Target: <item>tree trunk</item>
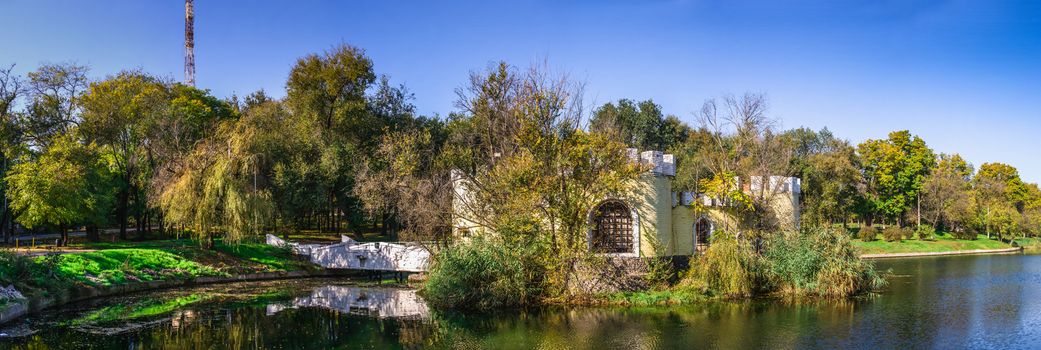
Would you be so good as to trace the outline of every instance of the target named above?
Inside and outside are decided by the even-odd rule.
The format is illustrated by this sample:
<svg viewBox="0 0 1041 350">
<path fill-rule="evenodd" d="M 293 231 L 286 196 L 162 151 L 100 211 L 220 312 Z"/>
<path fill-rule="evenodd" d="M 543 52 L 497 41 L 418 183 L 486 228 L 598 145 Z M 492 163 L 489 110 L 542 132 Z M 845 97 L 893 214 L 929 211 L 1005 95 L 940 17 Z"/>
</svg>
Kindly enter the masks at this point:
<svg viewBox="0 0 1041 350">
<path fill-rule="evenodd" d="M 85 228 L 86 232 L 86 235 L 89 241 L 94 242 L 99 242 L 100 240 L 100 236 L 98 231 L 98 227 L 93 225 L 90 225 Z"/>
<path fill-rule="evenodd" d="M 129 193 L 128 189 L 124 188 L 120 190 L 117 207 L 117 219 L 120 225 L 119 236 L 121 240 L 127 240 L 127 233 L 128 207 Z"/>
</svg>

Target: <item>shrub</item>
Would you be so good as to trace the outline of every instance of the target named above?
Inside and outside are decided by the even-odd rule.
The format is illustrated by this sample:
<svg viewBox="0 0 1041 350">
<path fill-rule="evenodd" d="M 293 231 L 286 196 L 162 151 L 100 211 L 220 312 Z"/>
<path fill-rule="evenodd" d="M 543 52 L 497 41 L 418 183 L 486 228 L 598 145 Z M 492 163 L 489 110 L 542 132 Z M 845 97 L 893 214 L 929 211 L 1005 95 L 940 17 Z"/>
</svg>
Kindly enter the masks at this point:
<svg viewBox="0 0 1041 350">
<path fill-rule="evenodd" d="M 859 228 L 858 234 L 858 238 L 865 242 L 871 242 L 876 240 L 878 235 L 880 232 L 879 228 L 874 226 L 863 226 Z"/>
<path fill-rule="evenodd" d="M 671 260 L 660 258 L 652 258 L 647 260 L 648 273 L 643 277 L 647 284 L 647 285 L 654 289 L 661 289 L 666 288 L 676 282 L 678 275 Z"/>
<path fill-rule="evenodd" d="M 786 296 L 812 295 L 826 297 L 847 297 L 884 286 L 885 280 L 876 272 L 872 263 L 861 260 L 848 235 L 828 229 L 814 229 L 805 232 L 781 234 L 772 237 L 765 243 L 764 262 L 772 290 Z"/>
<path fill-rule="evenodd" d="M 967 227 L 960 229 L 956 229 L 951 231 L 951 235 L 956 239 L 969 240 L 976 240 L 978 233 L 974 228 Z"/>
<path fill-rule="evenodd" d="M 738 298 L 752 296 L 761 284 L 762 269 L 759 256 L 755 254 L 747 242 L 737 240 L 730 233 L 720 232 L 713 235 L 712 243 L 705 253 L 691 263 L 691 269 L 681 287 L 692 288 L 701 288 L 709 292 L 730 298 Z"/>
<path fill-rule="evenodd" d="M 60 259 L 60 255 L 50 255 L 36 258 L 32 258 L 16 254 L 8 250 L 0 250 L 0 284 L 7 285 L 12 285 L 23 294 L 28 297 L 41 296 L 58 296 L 66 293 L 68 288 L 72 285 L 72 281 L 57 274 L 55 267 Z"/>
<path fill-rule="evenodd" d="M 905 231 L 896 225 L 894 225 L 887 228 L 883 231 L 883 237 L 885 241 L 890 242 L 898 242 L 902 240 L 905 235 Z"/>
<path fill-rule="evenodd" d="M 530 256 L 525 247 L 509 245 L 478 237 L 467 242 L 457 243 L 438 253 L 423 289 L 424 296 L 436 307 L 485 310 L 506 307 L 513 307 L 535 302 L 542 293 L 538 278 L 543 275 L 545 271 L 532 270 L 538 265 L 525 263 Z"/>
<path fill-rule="evenodd" d="M 916 233 L 919 240 L 933 240 L 935 237 L 936 231 L 934 227 L 930 225 L 920 225 L 917 229 Z"/>
</svg>

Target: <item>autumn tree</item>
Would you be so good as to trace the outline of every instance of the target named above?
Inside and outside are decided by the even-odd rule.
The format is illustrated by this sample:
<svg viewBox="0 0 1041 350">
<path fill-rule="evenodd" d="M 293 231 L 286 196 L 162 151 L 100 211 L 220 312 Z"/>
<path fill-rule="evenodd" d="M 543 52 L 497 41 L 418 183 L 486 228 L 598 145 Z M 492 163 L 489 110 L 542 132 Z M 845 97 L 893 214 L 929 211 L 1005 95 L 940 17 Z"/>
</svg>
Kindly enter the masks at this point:
<svg viewBox="0 0 1041 350">
<path fill-rule="evenodd" d="M 861 160 L 862 170 L 866 186 L 866 203 L 865 214 L 868 226 L 872 224 L 875 216 L 893 220 L 902 226 L 904 217 L 917 202 L 925 178 L 935 163 L 935 155 L 920 137 L 912 135 L 908 130 L 890 132 L 888 139 L 868 140 L 858 145 L 857 152 Z"/>
<path fill-rule="evenodd" d="M 16 164 L 5 180 L 9 187 L 8 196 L 11 200 L 11 206 L 18 214 L 18 222 L 29 228 L 48 226 L 58 229 L 61 234 L 60 246 L 68 243 L 68 229 L 76 225 L 88 225 L 99 226 L 103 224 L 111 207 L 113 193 L 110 173 L 103 157 L 100 157 L 94 144 L 85 146 L 77 142 L 72 133 L 57 134 L 49 140 L 50 144 L 43 154 L 32 161 Z"/>
<path fill-rule="evenodd" d="M 971 221 L 971 179 L 973 172 L 973 166 L 969 164 L 958 154 L 941 154 L 936 166 L 926 178 L 923 184 L 922 195 L 922 208 L 926 220 L 931 223 L 939 230 L 949 230 L 959 236 L 975 238 L 975 231 L 966 234 L 967 226 Z"/>
<path fill-rule="evenodd" d="M 28 73 L 27 98 L 27 106 L 26 111 L 19 122 L 27 142 L 36 150 L 41 151 L 49 145 L 50 139 L 57 135 L 67 133 L 80 122 L 80 107 L 78 99 L 88 87 L 87 67 L 73 64 L 44 64 L 35 71 Z"/>
</svg>

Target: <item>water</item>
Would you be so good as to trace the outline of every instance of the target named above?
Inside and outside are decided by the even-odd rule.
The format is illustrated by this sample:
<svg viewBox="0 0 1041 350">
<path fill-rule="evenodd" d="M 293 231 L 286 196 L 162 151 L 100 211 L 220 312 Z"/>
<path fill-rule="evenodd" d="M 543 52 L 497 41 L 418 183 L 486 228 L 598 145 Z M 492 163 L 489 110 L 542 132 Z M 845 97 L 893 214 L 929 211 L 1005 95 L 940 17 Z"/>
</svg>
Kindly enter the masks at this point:
<svg viewBox="0 0 1041 350">
<path fill-rule="evenodd" d="M 893 270 L 889 289 L 877 295 L 846 302 L 788 303 L 766 300 L 673 307 L 635 308 L 554 308 L 475 315 L 431 310 L 413 290 L 381 287 L 360 287 L 349 282 L 321 279 L 240 284 L 141 294 L 71 306 L 41 314 L 0 330 L 13 336 L 0 339 L 0 348 L 34 349 L 57 348 L 184 348 L 205 349 L 270 348 L 293 349 L 320 348 L 503 348 L 648 349 L 671 348 L 783 349 L 796 348 L 903 349 L 926 348 L 950 349 L 973 348 L 1041 348 L 1041 255 L 1003 255 L 929 258 L 880 261 L 878 267 Z"/>
</svg>

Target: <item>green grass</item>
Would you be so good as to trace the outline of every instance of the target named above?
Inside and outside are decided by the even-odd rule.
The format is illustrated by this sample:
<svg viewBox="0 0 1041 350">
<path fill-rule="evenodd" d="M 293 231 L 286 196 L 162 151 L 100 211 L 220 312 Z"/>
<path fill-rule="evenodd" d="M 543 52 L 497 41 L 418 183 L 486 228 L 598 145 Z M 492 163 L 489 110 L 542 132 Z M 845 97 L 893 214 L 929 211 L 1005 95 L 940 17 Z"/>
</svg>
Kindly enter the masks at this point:
<svg viewBox="0 0 1041 350">
<path fill-rule="evenodd" d="M 915 239 L 907 240 L 900 242 L 886 242 L 880 239 L 872 242 L 865 242 L 857 240 L 852 243 L 859 249 L 862 254 L 906 253 L 929 252 L 945 252 L 966 250 L 995 249 L 1009 248 L 1010 244 L 1002 241 L 990 239 L 983 235 L 978 236 L 976 240 L 964 240 L 956 239 L 948 235 L 937 235 L 934 241 L 924 241 Z M 1038 242 L 1036 238 L 1016 240 L 1021 245 L 1037 245 Z"/>
<path fill-rule="evenodd" d="M 218 275 L 219 271 L 211 267 L 202 265 L 166 251 L 155 249 L 109 249 L 97 251 L 62 255 L 58 258 L 54 268 L 58 277 L 98 285 L 107 285 L 123 283 L 130 281 L 145 281 L 196 277 L 201 276 Z M 41 257 L 37 260 L 42 262 L 49 257 Z"/>
<path fill-rule="evenodd" d="M 268 269 L 278 271 L 301 270 L 315 267 L 314 265 L 293 255 L 289 249 L 271 246 L 266 244 L 252 243 L 247 243 L 236 245 L 229 245 L 218 242 L 213 249 L 238 258 L 266 266 Z"/>
</svg>

